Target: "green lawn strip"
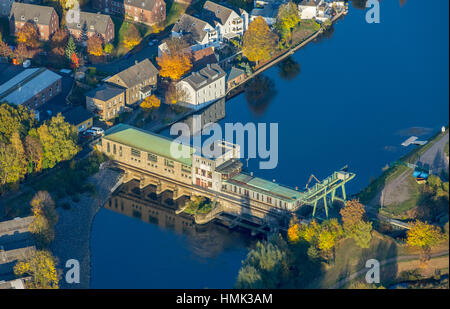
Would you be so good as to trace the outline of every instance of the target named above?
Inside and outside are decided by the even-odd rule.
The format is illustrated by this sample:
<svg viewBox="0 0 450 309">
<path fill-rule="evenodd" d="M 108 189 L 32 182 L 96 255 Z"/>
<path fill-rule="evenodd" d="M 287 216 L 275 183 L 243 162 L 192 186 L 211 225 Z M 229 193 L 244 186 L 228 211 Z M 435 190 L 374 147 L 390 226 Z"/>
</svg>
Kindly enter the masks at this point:
<svg viewBox="0 0 450 309">
<path fill-rule="evenodd" d="M 173 2 L 173 0 L 170 0 L 166 2 L 167 6 L 167 9 L 168 13 L 167 14 L 165 23 L 166 27 L 171 25 L 177 22 L 180 16 L 186 11 L 188 5 L 179 3 Z"/>
<path fill-rule="evenodd" d="M 402 203 L 387 205 L 379 212 L 382 214 L 389 215 L 397 217 L 414 208 L 417 206 L 421 198 L 421 189 L 419 184 L 415 180 L 411 174 L 408 178 L 408 190 L 410 198 Z M 398 218 L 401 219 L 407 219 L 406 217 L 404 218 Z"/>
</svg>

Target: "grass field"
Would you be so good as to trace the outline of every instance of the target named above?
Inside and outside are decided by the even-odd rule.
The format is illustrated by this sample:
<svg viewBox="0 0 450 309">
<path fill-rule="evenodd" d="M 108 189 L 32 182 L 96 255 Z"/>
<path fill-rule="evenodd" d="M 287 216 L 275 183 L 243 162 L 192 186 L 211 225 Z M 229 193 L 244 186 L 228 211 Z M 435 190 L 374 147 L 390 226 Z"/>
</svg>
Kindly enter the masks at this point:
<svg viewBox="0 0 450 309">
<path fill-rule="evenodd" d="M 142 24 L 135 23 L 131 23 L 120 18 L 119 17 L 111 16 L 113 20 L 115 27 L 115 37 L 113 45 L 115 46 L 113 53 L 112 52 L 113 57 L 118 58 L 124 55 L 130 51 L 130 50 L 122 44 L 124 37 L 129 26 L 132 24 L 136 27 L 140 34 L 142 38 L 144 38 L 152 33 L 153 33 L 152 27 L 147 26 Z"/>
<path fill-rule="evenodd" d="M 178 18 L 185 12 L 188 6 L 187 4 L 183 4 L 175 2 L 172 1 L 174 0 L 168 0 L 170 1 L 166 1 L 167 9 L 166 23 L 166 27 L 171 25 L 177 22 Z"/>
</svg>

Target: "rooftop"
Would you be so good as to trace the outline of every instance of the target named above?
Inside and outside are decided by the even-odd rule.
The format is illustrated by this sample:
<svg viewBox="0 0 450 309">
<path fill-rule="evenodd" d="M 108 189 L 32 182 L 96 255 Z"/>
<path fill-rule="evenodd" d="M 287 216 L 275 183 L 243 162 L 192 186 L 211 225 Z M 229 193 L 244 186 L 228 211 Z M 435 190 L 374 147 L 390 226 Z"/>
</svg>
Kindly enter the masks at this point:
<svg viewBox="0 0 450 309">
<path fill-rule="evenodd" d="M 118 77 L 129 87 L 133 87 L 150 78 L 156 76 L 159 72 L 150 60 L 147 58 L 139 62 L 137 62 L 132 66 L 120 72 L 106 80 L 106 81 L 115 83 L 114 78 Z"/>
<path fill-rule="evenodd" d="M 265 194 L 282 200 L 288 202 L 292 202 L 300 198 L 304 195 L 298 191 L 282 185 L 260 178 L 256 177 L 243 173 L 239 173 L 225 182 L 247 188 L 251 190 L 255 190 Z"/>
<path fill-rule="evenodd" d="M 226 80 L 229 81 L 231 81 L 240 76 L 244 74 L 245 74 L 244 70 L 235 67 L 231 67 L 233 68 L 228 72 Z"/>
<path fill-rule="evenodd" d="M 204 29 L 209 25 L 212 29 L 213 27 L 206 22 L 202 20 L 187 14 L 183 14 L 181 17 L 171 30 L 174 32 L 179 33 L 184 35 L 189 33 L 196 42 L 202 42 L 204 38 L 207 33 Z"/>
<path fill-rule="evenodd" d="M 109 140 L 129 146 L 136 149 L 158 155 L 181 163 L 190 166 L 192 165 L 192 155 L 195 151 L 194 148 L 184 145 L 179 145 L 178 150 L 185 150 L 189 152 L 189 158 L 175 158 L 170 151 L 173 140 L 147 131 L 124 124 L 119 124 L 106 131 L 103 139 Z"/>
<path fill-rule="evenodd" d="M 41 25 L 49 25 L 51 20 L 51 16 L 54 11 L 53 7 L 46 6 L 29 4 L 16 2 L 13 2 L 10 14 L 10 18 L 13 17 L 15 21 L 25 21 L 23 22 L 31 21 Z"/>
<path fill-rule="evenodd" d="M 27 69 L 18 74 L 5 83 L 0 86 L 0 101 L 6 101 L 12 104 L 19 105 L 25 102 L 41 91 L 48 87 L 61 78 L 61 76 L 45 68 L 30 68 L 32 69 Z"/>
<path fill-rule="evenodd" d="M 65 121 L 73 125 L 77 125 L 93 117 L 93 114 L 81 106 L 76 106 L 62 113 L 65 119 Z"/>
<path fill-rule="evenodd" d="M 182 80 L 182 81 L 186 82 L 192 86 L 196 90 L 200 89 L 222 77 L 226 75 L 226 74 L 218 64 L 215 63 L 207 65 L 205 68 L 193 73 Z"/>
<path fill-rule="evenodd" d="M 80 21 L 71 23 L 66 22 L 66 26 L 70 29 L 82 29 L 88 31 L 94 31 L 102 34 L 106 33 L 107 27 L 110 20 L 111 22 L 111 16 L 107 15 L 96 13 L 98 14 L 87 12 L 80 12 Z"/>
<path fill-rule="evenodd" d="M 121 88 L 116 87 L 109 85 L 104 84 L 92 90 L 87 93 L 86 94 L 87 97 L 94 98 L 99 99 L 97 100 L 107 101 L 115 97 L 124 92 L 125 91 Z"/>
</svg>

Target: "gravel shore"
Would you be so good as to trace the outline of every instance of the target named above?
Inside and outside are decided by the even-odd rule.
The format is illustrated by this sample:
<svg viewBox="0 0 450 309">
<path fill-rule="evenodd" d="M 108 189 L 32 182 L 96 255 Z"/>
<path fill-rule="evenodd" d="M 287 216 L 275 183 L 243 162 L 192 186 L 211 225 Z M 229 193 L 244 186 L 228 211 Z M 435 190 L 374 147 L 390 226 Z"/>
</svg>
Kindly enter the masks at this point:
<svg viewBox="0 0 450 309">
<path fill-rule="evenodd" d="M 90 241 L 91 225 L 96 214 L 99 210 L 109 198 L 113 189 L 121 175 L 121 173 L 102 166 L 99 172 L 89 178 L 88 182 L 93 184 L 97 190 L 94 196 L 87 194 L 80 195 L 80 199 L 78 203 L 73 202 L 70 198 L 66 201 L 72 206 L 67 210 L 61 208 L 57 208 L 59 219 L 55 229 L 55 238 L 49 249 L 58 260 L 58 268 L 62 270 L 62 276 L 60 282 L 60 288 L 67 288 L 86 289 L 90 287 Z M 65 268 L 65 262 L 70 259 L 75 259 L 79 261 L 80 265 L 80 283 L 67 284 L 65 280 L 65 275 L 68 268 Z"/>
</svg>

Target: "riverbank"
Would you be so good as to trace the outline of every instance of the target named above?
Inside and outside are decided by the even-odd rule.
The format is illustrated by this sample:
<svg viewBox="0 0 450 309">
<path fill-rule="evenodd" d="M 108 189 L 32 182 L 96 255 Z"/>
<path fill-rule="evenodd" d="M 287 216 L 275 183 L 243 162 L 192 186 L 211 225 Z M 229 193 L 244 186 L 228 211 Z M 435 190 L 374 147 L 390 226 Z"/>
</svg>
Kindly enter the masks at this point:
<svg viewBox="0 0 450 309">
<path fill-rule="evenodd" d="M 87 182 L 95 186 L 96 190 L 94 194 L 86 194 L 80 195 L 80 200 L 76 203 L 68 197 L 66 202 L 70 205 L 70 209 L 57 208 L 59 219 L 55 229 L 55 238 L 50 247 L 51 252 L 58 260 L 58 268 L 62 270 L 62 276 L 60 279 L 60 288 L 81 288 L 85 289 L 90 287 L 90 240 L 91 228 L 94 217 L 110 196 L 118 181 L 122 173 L 109 169 L 103 165 L 96 174 L 90 177 Z M 75 259 L 79 261 L 80 265 L 80 284 L 69 284 L 65 282 L 65 262 L 70 259 Z"/>
</svg>

